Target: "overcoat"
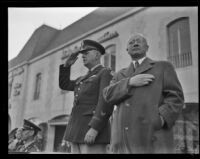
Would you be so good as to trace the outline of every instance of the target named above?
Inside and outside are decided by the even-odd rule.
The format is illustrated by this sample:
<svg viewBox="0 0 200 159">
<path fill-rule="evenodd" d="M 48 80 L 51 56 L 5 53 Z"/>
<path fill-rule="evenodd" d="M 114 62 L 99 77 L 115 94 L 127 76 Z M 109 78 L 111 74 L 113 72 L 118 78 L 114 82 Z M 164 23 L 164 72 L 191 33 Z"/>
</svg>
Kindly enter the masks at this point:
<svg viewBox="0 0 200 159">
<path fill-rule="evenodd" d="M 174 153 L 173 136 L 172 128 L 177 118 L 183 107 L 184 99 L 182 88 L 175 71 L 171 63 L 164 61 L 155 61 L 150 59 L 146 57 L 139 67 L 134 71 L 134 67 L 132 61 L 128 68 L 123 69 L 116 73 L 113 78 L 110 85 L 104 89 L 104 96 L 107 102 L 111 104 L 115 104 L 117 108 L 114 115 L 112 129 L 112 145 L 116 153 Z M 129 78 L 138 74 L 151 74 L 155 76 L 155 80 L 148 85 L 143 86 L 139 87 L 132 87 L 128 85 Z M 160 115 L 164 118 L 165 122 L 164 127 L 161 126 L 161 122 Z"/>
<path fill-rule="evenodd" d="M 101 65 L 97 66 L 94 70 L 85 75 L 80 77 L 75 80 L 70 80 L 70 67 L 64 67 L 64 65 L 60 65 L 59 80 L 59 87 L 64 90 L 74 91 L 74 101 L 69 122 L 67 125 L 64 137 L 65 140 L 71 142 L 84 144 L 84 138 L 87 132 L 91 127 L 98 131 L 98 134 L 95 140 L 95 144 L 110 144 L 110 127 L 109 118 L 112 113 L 112 107 L 107 105 L 103 97 L 102 89 L 109 85 L 111 78 L 112 80 L 111 70 Z"/>
</svg>

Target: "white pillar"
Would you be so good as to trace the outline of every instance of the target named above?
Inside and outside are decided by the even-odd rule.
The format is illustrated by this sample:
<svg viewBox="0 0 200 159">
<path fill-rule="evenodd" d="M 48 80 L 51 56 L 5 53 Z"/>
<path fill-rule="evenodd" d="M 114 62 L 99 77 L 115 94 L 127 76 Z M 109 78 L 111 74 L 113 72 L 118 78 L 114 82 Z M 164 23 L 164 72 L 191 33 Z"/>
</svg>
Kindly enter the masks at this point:
<svg viewBox="0 0 200 159">
<path fill-rule="evenodd" d="M 46 146 L 46 147 L 45 151 L 52 152 L 53 152 L 54 143 L 55 133 L 55 126 L 49 125 L 48 123 L 47 141 Z"/>
</svg>

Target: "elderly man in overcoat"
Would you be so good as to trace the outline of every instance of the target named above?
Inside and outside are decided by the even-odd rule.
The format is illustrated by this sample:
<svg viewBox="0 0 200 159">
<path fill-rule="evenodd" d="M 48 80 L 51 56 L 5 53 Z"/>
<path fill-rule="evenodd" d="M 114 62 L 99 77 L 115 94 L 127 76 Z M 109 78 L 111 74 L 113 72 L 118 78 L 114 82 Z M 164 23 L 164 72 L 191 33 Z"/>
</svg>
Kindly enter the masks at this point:
<svg viewBox="0 0 200 159">
<path fill-rule="evenodd" d="M 155 61 L 147 57 L 146 54 L 148 47 L 147 41 L 143 35 L 139 34 L 134 34 L 129 40 L 127 46 L 127 51 L 133 60 L 128 67 L 117 72 L 114 76 L 109 86 L 104 89 L 104 96 L 106 101 L 117 106 L 113 120 L 112 139 L 112 147 L 115 153 L 173 153 L 174 151 L 172 128 L 182 109 L 184 102 L 184 98 L 182 88 L 172 64 L 166 61 Z"/>
<path fill-rule="evenodd" d="M 74 102 L 72 110 L 70 119 L 65 132 L 64 140 L 70 142 L 71 146 L 72 153 L 107 153 L 107 146 L 110 142 L 110 127 L 109 118 L 112 113 L 113 106 L 108 106 L 103 97 L 102 89 L 109 85 L 111 78 L 112 80 L 111 70 L 105 67 L 100 64 L 100 59 L 103 54 L 105 54 L 105 50 L 102 45 L 95 41 L 86 39 L 87 40 L 83 40 L 81 50 L 78 51 L 71 54 L 64 65 L 60 65 L 59 84 L 61 89 L 70 91 L 74 91 Z M 84 76 L 79 77 L 74 80 L 70 80 L 71 67 L 75 62 L 79 53 L 83 54 L 82 55 L 83 61 L 84 66 L 88 68 L 88 73 Z"/>
</svg>

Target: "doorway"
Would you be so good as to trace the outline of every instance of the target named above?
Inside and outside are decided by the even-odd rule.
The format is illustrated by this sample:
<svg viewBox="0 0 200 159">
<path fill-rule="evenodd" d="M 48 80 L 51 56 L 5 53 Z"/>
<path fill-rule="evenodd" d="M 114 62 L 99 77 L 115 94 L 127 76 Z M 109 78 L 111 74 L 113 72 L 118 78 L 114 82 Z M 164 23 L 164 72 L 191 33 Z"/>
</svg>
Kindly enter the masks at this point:
<svg viewBox="0 0 200 159">
<path fill-rule="evenodd" d="M 60 147 L 64 134 L 66 126 L 64 125 L 55 125 L 55 131 L 54 146 L 54 152 L 59 152 L 60 151 Z"/>
</svg>

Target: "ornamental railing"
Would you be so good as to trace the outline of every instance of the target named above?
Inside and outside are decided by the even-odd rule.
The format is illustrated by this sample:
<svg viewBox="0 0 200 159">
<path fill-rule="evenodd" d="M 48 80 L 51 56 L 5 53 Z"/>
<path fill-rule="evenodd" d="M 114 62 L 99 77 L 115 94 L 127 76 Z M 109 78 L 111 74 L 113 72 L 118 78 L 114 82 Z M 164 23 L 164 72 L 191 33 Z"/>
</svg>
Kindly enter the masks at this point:
<svg viewBox="0 0 200 159">
<path fill-rule="evenodd" d="M 190 52 L 186 52 L 188 53 L 183 53 L 175 55 L 172 55 L 168 56 L 168 61 L 170 61 L 174 66 L 176 68 L 184 67 L 192 65 L 192 53 Z"/>
</svg>

